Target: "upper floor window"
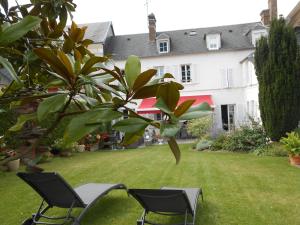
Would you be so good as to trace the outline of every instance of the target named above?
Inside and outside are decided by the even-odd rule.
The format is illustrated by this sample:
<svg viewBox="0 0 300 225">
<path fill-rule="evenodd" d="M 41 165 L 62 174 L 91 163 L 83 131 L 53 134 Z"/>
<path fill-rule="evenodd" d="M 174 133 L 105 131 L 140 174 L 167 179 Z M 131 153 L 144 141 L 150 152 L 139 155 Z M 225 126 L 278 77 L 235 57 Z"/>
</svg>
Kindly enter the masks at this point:
<svg viewBox="0 0 300 225">
<path fill-rule="evenodd" d="M 257 31 L 252 31 L 252 42 L 253 46 L 256 46 L 257 42 L 262 38 L 260 37 L 266 37 L 268 33 L 267 32 L 266 30 L 255 30 Z"/>
<path fill-rule="evenodd" d="M 191 78 L 191 70 L 190 65 L 181 65 L 181 73 L 182 79 L 181 79 L 183 83 L 188 83 L 192 81 Z"/>
<path fill-rule="evenodd" d="M 159 53 L 168 53 L 169 51 L 169 41 L 165 40 L 166 41 L 159 41 L 158 45 L 159 51 Z"/>
<path fill-rule="evenodd" d="M 161 77 L 165 74 L 164 69 L 164 67 L 162 66 L 158 66 L 153 68 L 157 70 L 156 77 Z"/>
<path fill-rule="evenodd" d="M 219 34 L 210 34 L 206 36 L 207 48 L 210 50 L 217 50 L 221 48 L 221 35 Z"/>
<path fill-rule="evenodd" d="M 221 73 L 222 77 L 221 80 L 222 84 L 222 88 L 232 88 L 233 86 L 233 69 L 231 68 L 225 68 L 227 69 L 222 69 L 221 71 L 222 75 Z"/>
</svg>

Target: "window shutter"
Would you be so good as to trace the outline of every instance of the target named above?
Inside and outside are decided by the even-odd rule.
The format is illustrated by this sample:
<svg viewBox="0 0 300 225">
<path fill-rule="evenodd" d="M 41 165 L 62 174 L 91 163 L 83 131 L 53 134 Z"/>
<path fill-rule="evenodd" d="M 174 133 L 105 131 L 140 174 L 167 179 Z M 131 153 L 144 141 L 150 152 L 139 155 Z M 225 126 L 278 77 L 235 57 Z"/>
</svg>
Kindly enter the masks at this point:
<svg viewBox="0 0 300 225">
<path fill-rule="evenodd" d="M 196 64 L 192 64 L 191 67 L 191 75 L 192 83 L 199 83 L 199 76 L 197 72 L 197 66 Z"/>
<path fill-rule="evenodd" d="M 228 68 L 227 71 L 227 79 L 229 89 L 230 87 L 234 87 L 233 71 L 233 69 L 232 68 Z"/>
<path fill-rule="evenodd" d="M 220 87 L 223 88 L 228 88 L 227 74 L 227 70 L 225 69 L 221 69 L 220 72 Z"/>
<path fill-rule="evenodd" d="M 180 82 L 181 80 L 180 76 L 179 75 L 179 69 L 178 65 L 173 65 L 172 68 L 172 74 L 177 82 Z"/>
</svg>

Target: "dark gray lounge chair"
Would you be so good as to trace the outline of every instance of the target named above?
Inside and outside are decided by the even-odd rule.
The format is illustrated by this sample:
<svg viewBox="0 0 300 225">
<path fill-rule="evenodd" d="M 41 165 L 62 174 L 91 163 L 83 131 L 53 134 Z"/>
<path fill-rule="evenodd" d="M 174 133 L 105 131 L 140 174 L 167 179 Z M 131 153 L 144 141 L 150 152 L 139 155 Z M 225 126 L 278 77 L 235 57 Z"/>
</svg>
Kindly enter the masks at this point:
<svg viewBox="0 0 300 225">
<path fill-rule="evenodd" d="M 180 224 L 189 225 L 195 225 L 197 203 L 199 195 L 201 195 L 203 201 L 203 194 L 201 189 L 197 188 L 178 188 L 164 187 L 160 189 L 129 189 L 129 193 L 139 202 L 144 209 L 141 219 L 137 221 L 137 225 L 151 224 L 152 225 L 159 225 L 159 224 L 146 220 L 147 214 L 151 212 L 153 213 L 170 216 L 181 215 L 185 215 L 184 223 Z M 188 215 L 192 215 L 192 222 L 188 222 Z"/>
<path fill-rule="evenodd" d="M 70 222 L 74 225 L 79 225 L 83 217 L 89 208 L 100 198 L 105 195 L 109 192 L 114 189 L 123 189 L 128 190 L 124 184 L 101 184 L 91 183 L 80 186 L 74 189 L 57 173 L 18 173 L 17 175 L 33 188 L 43 199 L 37 213 L 33 214 L 32 217 L 24 221 L 21 225 L 33 225 L 37 224 L 54 225 L 61 225 Z M 66 215 L 61 217 L 51 217 L 44 215 L 51 207 L 56 207 L 69 209 Z M 78 217 L 71 216 L 73 208 L 84 208 Z M 43 218 L 46 220 L 52 222 L 43 222 L 39 220 Z M 57 221 L 54 223 L 51 221 Z"/>
</svg>

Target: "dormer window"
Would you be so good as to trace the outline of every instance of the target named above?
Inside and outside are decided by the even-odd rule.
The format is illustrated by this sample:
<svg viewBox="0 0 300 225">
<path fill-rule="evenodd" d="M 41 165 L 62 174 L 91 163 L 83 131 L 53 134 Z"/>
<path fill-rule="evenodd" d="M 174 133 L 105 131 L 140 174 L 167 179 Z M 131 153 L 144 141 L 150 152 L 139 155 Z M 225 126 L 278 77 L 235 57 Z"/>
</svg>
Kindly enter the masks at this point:
<svg viewBox="0 0 300 225">
<path fill-rule="evenodd" d="M 159 40 L 158 43 L 158 50 L 160 54 L 167 53 L 169 52 L 169 40 Z"/>
<path fill-rule="evenodd" d="M 268 34 L 267 30 L 255 30 L 253 31 L 252 32 L 252 42 L 253 46 L 256 46 L 257 42 L 262 38 L 260 37 L 266 37 Z"/>
<path fill-rule="evenodd" d="M 159 44 L 159 53 L 168 53 L 168 41 L 160 41 Z"/>
<path fill-rule="evenodd" d="M 207 35 L 206 36 L 206 42 L 208 50 L 217 50 L 221 48 L 221 34 L 209 34 Z"/>
<path fill-rule="evenodd" d="M 168 35 L 165 33 L 161 33 L 161 34 L 157 36 L 156 40 L 157 46 L 157 50 L 159 54 L 163 54 L 171 52 L 170 51 L 170 39 L 169 35 Z"/>
</svg>

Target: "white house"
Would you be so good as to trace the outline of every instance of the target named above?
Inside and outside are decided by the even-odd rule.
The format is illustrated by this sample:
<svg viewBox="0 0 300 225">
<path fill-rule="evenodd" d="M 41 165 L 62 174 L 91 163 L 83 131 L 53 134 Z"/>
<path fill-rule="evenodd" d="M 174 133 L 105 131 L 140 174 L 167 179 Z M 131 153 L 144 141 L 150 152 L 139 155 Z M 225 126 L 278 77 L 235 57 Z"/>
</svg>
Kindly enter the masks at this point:
<svg viewBox="0 0 300 225">
<path fill-rule="evenodd" d="M 119 68 L 124 68 L 125 62 L 129 55 L 138 55 L 141 59 L 143 71 L 152 68 L 158 69 L 158 76 L 168 72 L 174 75 L 176 81 L 183 84 L 185 88 L 181 92 L 182 97 L 181 101 L 188 98 L 193 98 L 197 100 L 196 104 L 206 101 L 214 108 L 214 126 L 215 130 L 230 130 L 235 128 L 248 121 L 249 116 L 259 119 L 258 94 L 258 88 L 253 61 L 253 54 L 256 42 L 261 36 L 267 35 L 267 27 L 260 22 L 214 27 L 158 32 L 156 30 L 156 19 L 153 13 L 148 16 L 149 26 L 149 33 L 124 35 L 115 35 L 113 31 L 113 27 L 111 22 L 89 25 L 87 37 L 94 40 L 95 36 L 90 35 L 100 31 L 101 41 L 96 42 L 92 47 L 93 52 L 101 55 L 104 54 L 111 54 L 115 63 Z M 159 110 L 153 107 L 154 99 L 146 99 L 133 106 L 136 111 L 141 114 L 148 114 L 149 117 L 162 118 Z"/>
</svg>

